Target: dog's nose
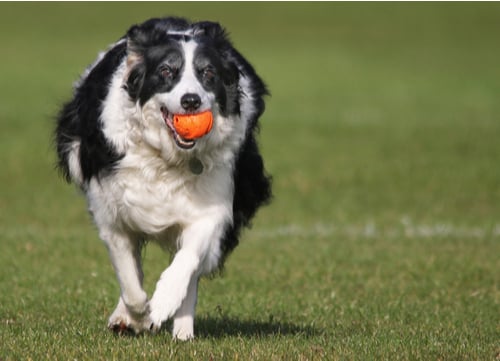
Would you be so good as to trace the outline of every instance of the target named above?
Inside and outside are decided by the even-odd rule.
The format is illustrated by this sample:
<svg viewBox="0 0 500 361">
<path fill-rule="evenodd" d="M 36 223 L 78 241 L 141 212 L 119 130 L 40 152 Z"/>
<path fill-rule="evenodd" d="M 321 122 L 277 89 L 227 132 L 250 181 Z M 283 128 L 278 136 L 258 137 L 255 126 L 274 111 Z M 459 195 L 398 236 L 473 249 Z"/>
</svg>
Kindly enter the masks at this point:
<svg viewBox="0 0 500 361">
<path fill-rule="evenodd" d="M 186 110 L 191 111 L 195 110 L 199 108 L 201 104 L 201 99 L 199 95 L 192 93 L 185 93 L 181 98 L 181 106 Z"/>
</svg>

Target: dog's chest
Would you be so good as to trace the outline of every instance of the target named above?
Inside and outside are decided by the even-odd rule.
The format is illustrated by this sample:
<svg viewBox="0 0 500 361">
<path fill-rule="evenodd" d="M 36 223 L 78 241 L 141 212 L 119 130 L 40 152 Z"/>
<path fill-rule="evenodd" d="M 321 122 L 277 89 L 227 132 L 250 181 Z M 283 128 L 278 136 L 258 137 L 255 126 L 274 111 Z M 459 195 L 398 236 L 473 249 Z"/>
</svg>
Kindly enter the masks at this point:
<svg viewBox="0 0 500 361">
<path fill-rule="evenodd" d="M 199 160 L 195 160 L 174 168 L 160 167 L 128 167 L 119 169 L 113 177 L 113 182 L 107 188 L 117 206 L 117 216 L 128 228 L 151 235 L 160 234 L 170 227 L 187 225 L 201 218 L 210 216 L 214 209 L 232 208 L 233 186 L 231 174 L 227 169 L 213 169 L 207 170 Z"/>
</svg>

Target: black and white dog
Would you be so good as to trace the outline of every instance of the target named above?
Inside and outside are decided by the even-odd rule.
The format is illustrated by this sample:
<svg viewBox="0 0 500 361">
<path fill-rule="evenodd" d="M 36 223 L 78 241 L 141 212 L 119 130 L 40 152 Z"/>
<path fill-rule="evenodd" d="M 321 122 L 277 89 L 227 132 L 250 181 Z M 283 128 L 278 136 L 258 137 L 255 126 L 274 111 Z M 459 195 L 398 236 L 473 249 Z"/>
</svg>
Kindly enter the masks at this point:
<svg viewBox="0 0 500 361">
<path fill-rule="evenodd" d="M 270 178 L 265 171 L 255 137 L 258 129 L 258 120 L 264 109 L 265 86 L 252 67 L 231 44 L 223 28 L 218 23 L 206 22 L 191 23 L 183 18 L 150 19 L 130 28 L 126 35 L 98 57 L 76 84 L 72 100 L 64 106 L 59 114 L 55 136 L 57 145 L 58 165 L 66 179 L 75 183 L 83 190 L 100 236 L 107 246 L 121 289 L 120 301 L 109 319 L 109 328 L 116 331 L 158 331 L 165 320 L 173 318 L 173 337 L 184 340 L 194 337 L 193 326 L 199 277 L 219 268 L 228 254 L 237 244 L 241 228 L 249 224 L 258 207 L 269 201 L 271 195 Z M 176 250 L 170 266 L 162 273 L 150 300 L 142 286 L 141 248 L 148 239 Z M 172 125 L 173 114 L 194 114 L 208 110 L 213 113 L 213 127 L 207 135 L 197 139 L 184 139 Z"/>
</svg>

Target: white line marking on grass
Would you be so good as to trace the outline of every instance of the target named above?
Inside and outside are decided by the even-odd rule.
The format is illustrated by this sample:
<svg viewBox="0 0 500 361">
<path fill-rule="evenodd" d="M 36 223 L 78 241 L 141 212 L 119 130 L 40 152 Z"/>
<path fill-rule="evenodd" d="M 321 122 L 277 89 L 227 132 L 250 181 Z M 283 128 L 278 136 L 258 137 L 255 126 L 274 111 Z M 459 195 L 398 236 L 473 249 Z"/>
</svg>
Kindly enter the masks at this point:
<svg viewBox="0 0 500 361">
<path fill-rule="evenodd" d="M 292 224 L 288 224 L 272 228 L 257 230 L 252 230 L 252 235 L 259 238 L 294 237 L 306 238 L 311 237 L 323 237 L 338 236 L 343 237 L 368 239 L 380 237 L 387 238 L 405 238 L 409 239 L 424 238 L 469 238 L 473 239 L 494 238 L 500 237 L 500 224 L 496 224 L 489 226 L 477 226 L 463 225 L 443 222 L 439 222 L 428 224 L 421 224 L 415 223 L 407 217 L 403 217 L 400 221 L 390 226 L 378 225 L 374 221 L 369 221 L 363 224 L 335 224 L 324 222 L 320 222 L 310 225 Z"/>
</svg>

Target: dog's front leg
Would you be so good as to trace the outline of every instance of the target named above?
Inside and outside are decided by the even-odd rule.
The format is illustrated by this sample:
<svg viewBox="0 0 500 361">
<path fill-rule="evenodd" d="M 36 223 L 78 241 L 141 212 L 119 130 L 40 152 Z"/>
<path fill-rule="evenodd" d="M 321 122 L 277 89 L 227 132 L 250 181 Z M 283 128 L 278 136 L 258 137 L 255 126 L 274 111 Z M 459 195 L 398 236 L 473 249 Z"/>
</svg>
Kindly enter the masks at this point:
<svg viewBox="0 0 500 361">
<path fill-rule="evenodd" d="M 196 222 L 185 229 L 181 236 L 180 244 L 181 248 L 176 254 L 171 264 L 162 274 L 156 285 L 156 289 L 150 302 L 151 316 L 154 330 L 158 330 L 163 322 L 175 315 L 173 337 L 180 339 L 189 339 L 193 337 L 193 324 L 197 293 L 198 277 L 202 274 L 211 272 L 218 264 L 220 256 L 220 239 L 223 233 L 225 224 L 221 222 L 215 222 L 210 219 Z"/>
<path fill-rule="evenodd" d="M 190 281 L 187 294 L 180 307 L 173 317 L 173 327 L 172 334 L 173 338 L 181 340 L 188 340 L 194 338 L 194 320 L 197 297 L 197 292 L 199 276 L 194 274 Z"/>
<path fill-rule="evenodd" d="M 121 288 L 121 297 L 115 310 L 108 320 L 108 327 L 113 330 L 119 332 L 126 330 L 131 330 L 138 334 L 145 330 L 149 330 L 151 323 L 149 316 L 149 311 L 147 295 L 142 286 L 143 275 L 142 271 L 140 255 L 140 246 L 129 235 L 119 232 L 101 232 L 101 237 L 105 242 Z"/>
</svg>

